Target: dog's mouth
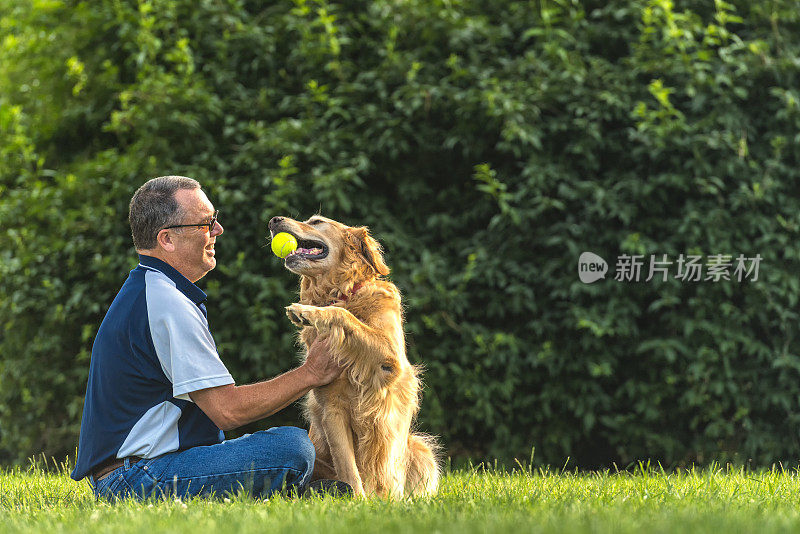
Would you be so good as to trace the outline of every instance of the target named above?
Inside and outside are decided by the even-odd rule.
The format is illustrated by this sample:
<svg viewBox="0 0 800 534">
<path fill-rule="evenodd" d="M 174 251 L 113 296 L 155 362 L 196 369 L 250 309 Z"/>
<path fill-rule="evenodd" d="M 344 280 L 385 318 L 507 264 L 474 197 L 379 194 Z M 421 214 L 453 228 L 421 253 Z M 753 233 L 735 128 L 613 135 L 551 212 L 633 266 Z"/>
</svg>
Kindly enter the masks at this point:
<svg viewBox="0 0 800 534">
<path fill-rule="evenodd" d="M 288 262 L 291 259 L 300 259 L 300 258 L 312 261 L 322 259 L 328 256 L 329 250 L 327 246 L 323 241 L 300 239 L 295 236 L 299 247 L 285 258 Z"/>
</svg>

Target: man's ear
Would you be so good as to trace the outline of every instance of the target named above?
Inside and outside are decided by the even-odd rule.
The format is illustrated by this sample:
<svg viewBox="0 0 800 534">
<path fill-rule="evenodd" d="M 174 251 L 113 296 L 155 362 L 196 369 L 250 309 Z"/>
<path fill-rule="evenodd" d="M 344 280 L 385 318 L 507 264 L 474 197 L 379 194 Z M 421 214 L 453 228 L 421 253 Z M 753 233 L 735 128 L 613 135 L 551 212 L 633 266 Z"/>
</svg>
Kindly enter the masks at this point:
<svg viewBox="0 0 800 534">
<path fill-rule="evenodd" d="M 158 245 L 167 252 L 174 252 L 176 247 L 175 243 L 172 238 L 171 232 L 167 229 L 163 229 L 158 232 L 157 239 Z"/>
<path fill-rule="evenodd" d="M 384 262 L 381 245 L 373 238 L 370 235 L 367 227 L 349 228 L 350 232 L 356 239 L 358 251 L 364 258 L 369 265 L 375 270 L 377 274 L 385 276 L 390 273 L 390 269 Z"/>
</svg>

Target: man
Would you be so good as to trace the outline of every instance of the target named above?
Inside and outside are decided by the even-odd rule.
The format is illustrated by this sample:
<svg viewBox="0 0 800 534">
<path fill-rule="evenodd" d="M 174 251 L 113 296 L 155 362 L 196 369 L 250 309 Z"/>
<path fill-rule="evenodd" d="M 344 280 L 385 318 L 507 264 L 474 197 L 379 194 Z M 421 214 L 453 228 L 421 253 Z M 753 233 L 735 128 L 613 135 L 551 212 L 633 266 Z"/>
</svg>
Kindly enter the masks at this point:
<svg viewBox="0 0 800 534">
<path fill-rule="evenodd" d="M 295 401 L 311 389 L 331 382 L 342 370 L 330 357 L 323 341 L 313 344 L 303 365 L 269 381 L 238 387 L 217 354 L 206 316 L 205 293 L 194 284 L 216 266 L 215 243 L 223 230 L 213 206 L 195 179 L 167 176 L 151 179 L 136 191 L 130 203 L 129 220 L 140 263 L 130 274 L 106 314 L 93 346 L 76 466 L 71 476 L 78 481 L 88 476 L 97 496 L 114 499 L 127 496 L 221 494 L 244 488 L 259 497 L 289 487 L 301 492 L 308 486 L 316 453 L 304 429 L 281 426 L 225 442 L 223 432 L 266 417 Z"/>
</svg>

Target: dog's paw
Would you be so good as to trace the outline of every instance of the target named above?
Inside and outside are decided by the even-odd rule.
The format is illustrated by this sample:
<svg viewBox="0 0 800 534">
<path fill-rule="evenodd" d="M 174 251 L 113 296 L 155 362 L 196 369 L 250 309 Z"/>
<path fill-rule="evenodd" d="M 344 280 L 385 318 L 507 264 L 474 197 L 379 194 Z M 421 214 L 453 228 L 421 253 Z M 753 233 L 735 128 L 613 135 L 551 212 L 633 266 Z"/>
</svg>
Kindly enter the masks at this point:
<svg viewBox="0 0 800 534">
<path fill-rule="evenodd" d="M 309 317 L 311 313 L 309 309 L 313 307 L 296 303 L 286 307 L 286 314 L 292 323 L 299 327 L 312 326 L 312 323 Z"/>
</svg>

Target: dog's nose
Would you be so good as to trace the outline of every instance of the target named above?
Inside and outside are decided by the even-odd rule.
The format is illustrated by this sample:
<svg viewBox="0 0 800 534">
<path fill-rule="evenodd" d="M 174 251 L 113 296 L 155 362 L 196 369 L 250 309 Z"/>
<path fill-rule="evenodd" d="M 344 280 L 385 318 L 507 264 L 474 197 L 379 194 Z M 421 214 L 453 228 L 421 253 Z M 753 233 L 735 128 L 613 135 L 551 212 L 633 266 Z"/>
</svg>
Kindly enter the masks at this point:
<svg viewBox="0 0 800 534">
<path fill-rule="evenodd" d="M 276 216 L 277 217 L 274 217 L 269 221 L 268 226 L 271 230 L 272 229 L 277 225 L 284 221 L 285 218 Z"/>
</svg>

